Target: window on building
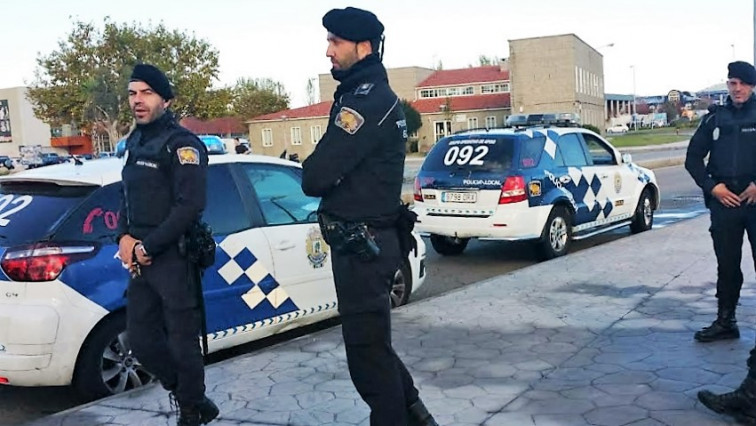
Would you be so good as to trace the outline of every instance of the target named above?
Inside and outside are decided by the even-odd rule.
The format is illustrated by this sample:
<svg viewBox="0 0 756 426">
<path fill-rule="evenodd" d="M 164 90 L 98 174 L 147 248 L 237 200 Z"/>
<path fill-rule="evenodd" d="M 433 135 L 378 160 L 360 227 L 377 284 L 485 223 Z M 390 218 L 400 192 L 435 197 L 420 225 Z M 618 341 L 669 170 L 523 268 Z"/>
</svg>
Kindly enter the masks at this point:
<svg viewBox="0 0 756 426">
<path fill-rule="evenodd" d="M 300 145 L 302 144 L 302 140 L 301 129 L 300 127 L 292 127 L 291 130 L 291 141 L 292 145 Z"/>
<path fill-rule="evenodd" d="M 428 98 L 447 97 L 467 95 L 471 95 L 474 94 L 474 87 L 471 86 L 467 87 L 453 87 L 447 88 L 425 89 L 420 90 L 420 98 Z"/>
<path fill-rule="evenodd" d="M 496 126 L 496 121 L 497 121 L 495 116 L 487 116 L 485 120 L 486 126 L 486 128 L 495 128 Z"/>
<path fill-rule="evenodd" d="M 496 93 L 504 93 L 509 92 L 509 83 L 498 83 L 496 84 L 489 84 L 481 86 L 481 94 Z"/>
<path fill-rule="evenodd" d="M 263 130 L 262 128 L 262 146 L 265 147 L 269 147 L 273 146 L 273 138 L 272 129 L 268 128 L 264 128 Z"/>
<path fill-rule="evenodd" d="M 311 140 L 312 144 L 317 144 L 322 137 L 322 133 L 321 126 L 319 125 L 314 125 L 316 126 L 311 126 Z"/>
<path fill-rule="evenodd" d="M 478 128 L 478 118 L 476 117 L 469 117 L 467 121 L 467 128 L 470 129 L 474 129 Z"/>
</svg>

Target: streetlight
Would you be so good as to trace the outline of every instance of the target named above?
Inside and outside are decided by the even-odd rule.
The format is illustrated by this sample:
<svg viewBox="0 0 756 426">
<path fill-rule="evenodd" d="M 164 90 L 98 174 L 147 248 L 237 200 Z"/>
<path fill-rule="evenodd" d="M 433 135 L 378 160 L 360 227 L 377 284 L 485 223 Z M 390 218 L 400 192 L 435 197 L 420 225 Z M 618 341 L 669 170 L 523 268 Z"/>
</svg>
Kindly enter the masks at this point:
<svg viewBox="0 0 756 426">
<path fill-rule="evenodd" d="M 735 49 L 735 45 L 733 44 L 730 45 L 732 49 L 732 58 L 734 62 L 736 57 Z"/>
<path fill-rule="evenodd" d="M 630 68 L 632 69 L 633 81 L 633 104 L 631 110 L 631 115 L 633 122 L 634 130 L 637 131 L 637 111 L 636 88 L 636 80 L 635 65 L 631 65 Z"/>
<path fill-rule="evenodd" d="M 613 42 L 611 43 L 610 43 L 597 47 L 596 50 L 599 50 L 603 48 L 610 47 L 612 47 L 616 44 Z"/>
</svg>

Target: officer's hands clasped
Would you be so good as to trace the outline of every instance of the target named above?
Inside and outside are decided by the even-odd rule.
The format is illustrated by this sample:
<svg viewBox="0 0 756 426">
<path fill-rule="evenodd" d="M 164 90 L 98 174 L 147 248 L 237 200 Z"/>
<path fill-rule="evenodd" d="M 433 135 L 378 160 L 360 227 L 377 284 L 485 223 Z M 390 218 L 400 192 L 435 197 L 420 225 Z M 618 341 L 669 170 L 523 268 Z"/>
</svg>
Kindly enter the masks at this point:
<svg viewBox="0 0 756 426">
<path fill-rule="evenodd" d="M 756 185 L 752 181 L 746 188 L 739 196 L 739 201 L 747 203 L 745 204 L 751 205 L 756 203 Z"/>
<path fill-rule="evenodd" d="M 714 197 L 723 205 L 727 207 L 738 207 L 741 203 L 741 199 L 738 194 L 733 193 L 724 183 L 719 183 L 713 188 L 711 192 Z"/>
</svg>

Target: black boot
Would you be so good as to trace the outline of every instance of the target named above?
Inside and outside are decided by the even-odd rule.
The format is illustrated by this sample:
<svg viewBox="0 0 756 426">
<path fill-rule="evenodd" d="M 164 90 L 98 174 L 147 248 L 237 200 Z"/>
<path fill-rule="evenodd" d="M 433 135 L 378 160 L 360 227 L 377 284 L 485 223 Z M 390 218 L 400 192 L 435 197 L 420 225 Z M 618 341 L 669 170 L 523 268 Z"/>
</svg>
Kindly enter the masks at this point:
<svg viewBox="0 0 756 426">
<path fill-rule="evenodd" d="M 202 402 L 198 406 L 200 414 L 200 423 L 204 425 L 210 422 L 216 418 L 219 414 L 219 409 L 214 402 L 205 396 Z"/>
<path fill-rule="evenodd" d="M 171 405 L 174 409 L 178 417 L 177 426 L 198 426 L 207 424 L 216 418 L 219 414 L 219 409 L 212 400 L 204 396 L 201 403 L 195 405 L 179 404 L 172 392 L 169 396 Z"/>
<path fill-rule="evenodd" d="M 720 306 L 718 310 L 717 318 L 710 326 L 705 327 L 701 330 L 696 332 L 694 336 L 695 340 L 702 342 L 710 342 L 719 340 L 736 339 L 740 337 L 739 330 L 737 326 L 737 322 L 735 316 L 735 308 L 725 308 Z"/>
<path fill-rule="evenodd" d="M 418 399 L 417 401 L 408 407 L 408 426 L 439 426 L 422 401 L 423 400 Z"/>
<path fill-rule="evenodd" d="M 756 380 L 748 376 L 737 389 L 731 392 L 718 395 L 706 390 L 698 392 L 698 399 L 708 408 L 718 413 L 733 416 L 741 423 L 749 425 L 756 425 Z"/>
</svg>

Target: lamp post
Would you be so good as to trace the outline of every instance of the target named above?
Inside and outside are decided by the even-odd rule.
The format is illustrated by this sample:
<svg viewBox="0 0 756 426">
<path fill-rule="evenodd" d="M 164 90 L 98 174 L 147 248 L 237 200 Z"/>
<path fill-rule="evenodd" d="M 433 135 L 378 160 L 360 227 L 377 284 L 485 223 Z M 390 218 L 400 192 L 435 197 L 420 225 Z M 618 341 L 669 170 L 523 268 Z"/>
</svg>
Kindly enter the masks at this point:
<svg viewBox="0 0 756 426">
<path fill-rule="evenodd" d="M 633 104 L 631 110 L 631 118 L 632 116 L 634 130 L 637 131 L 637 110 L 636 87 L 636 80 L 635 65 L 631 65 L 630 68 L 632 69 L 633 81 Z"/>
<path fill-rule="evenodd" d="M 734 43 L 730 45 L 732 49 L 732 59 L 733 61 L 737 60 L 734 58 L 736 58 L 735 47 Z"/>
</svg>

